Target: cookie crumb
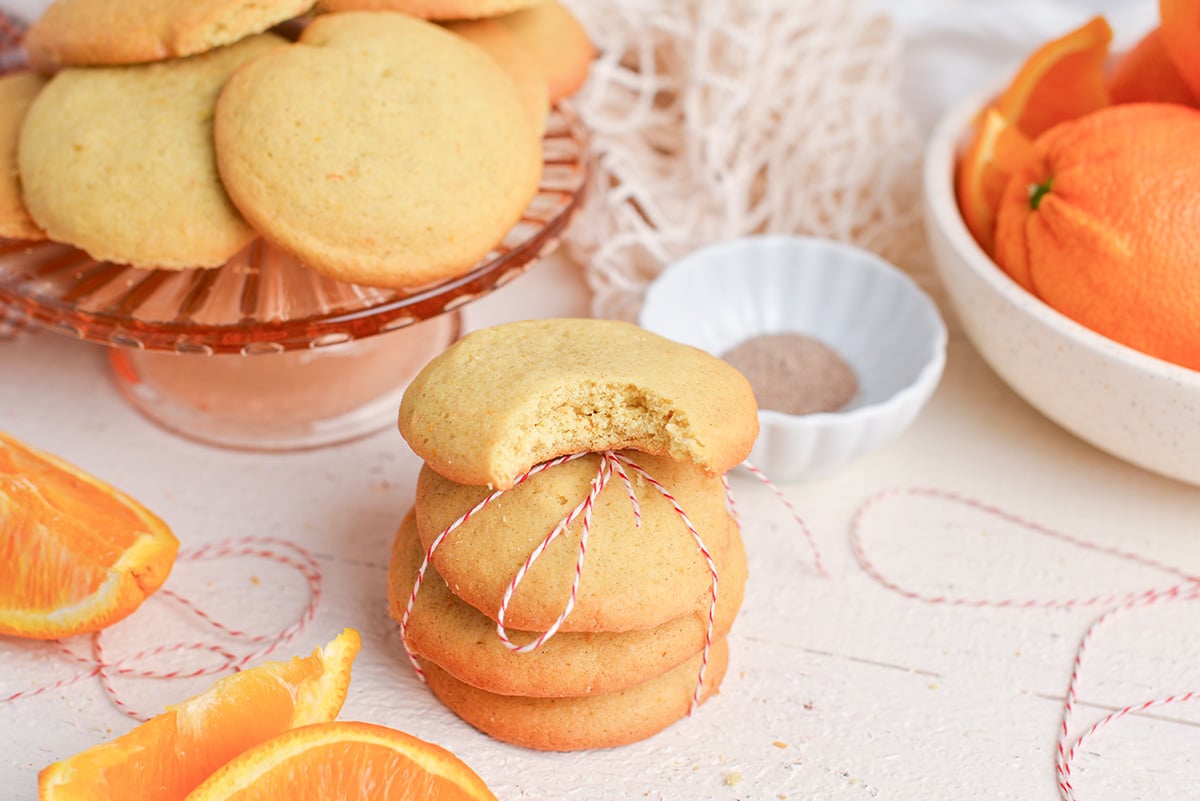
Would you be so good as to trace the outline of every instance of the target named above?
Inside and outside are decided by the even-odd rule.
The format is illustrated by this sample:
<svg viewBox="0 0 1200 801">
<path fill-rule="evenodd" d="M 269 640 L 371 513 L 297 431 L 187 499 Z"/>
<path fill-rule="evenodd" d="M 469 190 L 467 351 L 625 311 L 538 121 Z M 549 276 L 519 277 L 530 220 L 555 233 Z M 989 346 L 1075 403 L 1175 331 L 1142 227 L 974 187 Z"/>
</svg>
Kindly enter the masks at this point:
<svg viewBox="0 0 1200 801">
<path fill-rule="evenodd" d="M 785 749 L 789 746 L 787 743 L 782 741 L 777 740 L 772 743 L 777 748 L 781 749 Z"/>
<path fill-rule="evenodd" d="M 742 773 L 738 771 L 731 771 L 725 775 L 725 786 L 735 786 L 741 783 L 743 779 Z"/>
</svg>

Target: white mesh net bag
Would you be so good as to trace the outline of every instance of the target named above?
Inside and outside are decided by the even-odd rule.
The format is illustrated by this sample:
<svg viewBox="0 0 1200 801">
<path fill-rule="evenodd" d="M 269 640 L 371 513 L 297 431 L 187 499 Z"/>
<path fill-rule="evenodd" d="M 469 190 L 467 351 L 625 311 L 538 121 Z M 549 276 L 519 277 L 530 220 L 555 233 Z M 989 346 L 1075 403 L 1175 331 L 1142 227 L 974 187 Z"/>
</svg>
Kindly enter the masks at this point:
<svg viewBox="0 0 1200 801">
<path fill-rule="evenodd" d="M 576 103 L 592 134 L 597 165 L 586 206 L 566 237 L 570 254 L 586 267 L 595 316 L 634 319 L 645 287 L 665 265 L 702 245 L 752 233 L 794 233 L 821 236 L 857 244 L 903 267 L 929 290 L 935 284 L 925 254 L 920 218 L 919 175 L 921 144 L 915 123 L 903 107 L 900 92 L 900 39 L 886 15 L 860 0 L 566 0 L 592 35 L 601 53 Z"/>
</svg>

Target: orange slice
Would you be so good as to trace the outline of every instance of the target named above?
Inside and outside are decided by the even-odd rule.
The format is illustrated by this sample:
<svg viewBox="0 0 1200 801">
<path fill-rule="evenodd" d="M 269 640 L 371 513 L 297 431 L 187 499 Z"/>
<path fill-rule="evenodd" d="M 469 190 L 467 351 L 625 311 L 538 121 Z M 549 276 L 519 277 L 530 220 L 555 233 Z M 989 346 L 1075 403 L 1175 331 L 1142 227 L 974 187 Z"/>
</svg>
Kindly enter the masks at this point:
<svg viewBox="0 0 1200 801">
<path fill-rule="evenodd" d="M 1042 46 L 1029 56 L 1007 88 L 995 103 L 995 108 L 1029 138 L 1034 139 L 1044 131 L 1063 121 L 1078 118 L 1110 103 L 1104 70 L 1112 31 L 1104 17 L 1095 17 L 1083 26 Z"/>
<path fill-rule="evenodd" d="M 248 749 L 296 727 L 334 719 L 342 707 L 350 680 L 351 665 L 362 644 L 357 631 L 347 629 L 327 646 L 316 649 L 310 657 L 296 657 L 287 662 L 271 662 L 224 677 L 205 692 L 174 707 L 118 738 L 46 767 L 39 776 L 40 801 L 108 801 L 112 799 L 137 799 L 141 801 L 179 801 L 227 761 Z"/>
<path fill-rule="evenodd" d="M 129 496 L 55 456 L 42 452 L 0 432 L 0 633 L 32 638 L 51 639 L 99 630 L 129 615 L 166 580 L 180 545 L 166 524 Z"/>
<path fill-rule="evenodd" d="M 985 252 L 991 255 L 994 250 L 994 233 L 997 210 L 1009 176 L 1033 154 L 1033 142 L 994 108 L 987 108 L 978 120 L 975 137 L 959 165 L 956 177 L 956 193 L 958 204 L 967 227 Z"/>
<path fill-rule="evenodd" d="M 352 799 L 366 801 L 497 801 L 480 777 L 453 753 L 394 729 L 368 723 L 334 722 L 299 728 L 249 750 L 224 766 L 187 797 L 187 801 L 270 801 L 277 799 Z"/>
</svg>

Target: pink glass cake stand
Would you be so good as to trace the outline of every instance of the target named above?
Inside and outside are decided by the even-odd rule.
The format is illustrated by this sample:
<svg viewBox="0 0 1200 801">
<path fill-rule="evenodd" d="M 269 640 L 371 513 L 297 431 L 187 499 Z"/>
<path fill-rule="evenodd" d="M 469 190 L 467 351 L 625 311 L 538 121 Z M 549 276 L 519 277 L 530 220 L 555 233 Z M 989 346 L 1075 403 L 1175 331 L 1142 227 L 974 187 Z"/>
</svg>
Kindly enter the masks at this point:
<svg viewBox="0 0 1200 801">
<path fill-rule="evenodd" d="M 570 109 L 557 107 L 550 114 L 543 143 L 545 168 L 539 191 L 519 222 L 487 257 L 462 276 L 417 289 L 401 291 L 341 283 L 314 273 L 290 256 L 258 239 L 220 268 L 208 270 L 147 270 L 93 260 L 81 251 L 58 243 L 0 240 L 0 301 L 41 325 L 76 338 L 107 345 L 112 377 L 124 397 L 147 418 L 186 437 L 226 447 L 259 450 L 286 450 L 324 446 L 362 436 L 394 423 L 401 393 L 418 370 L 460 334 L 460 307 L 506 284 L 554 249 L 580 202 L 588 179 L 588 143 L 584 127 Z"/>
</svg>

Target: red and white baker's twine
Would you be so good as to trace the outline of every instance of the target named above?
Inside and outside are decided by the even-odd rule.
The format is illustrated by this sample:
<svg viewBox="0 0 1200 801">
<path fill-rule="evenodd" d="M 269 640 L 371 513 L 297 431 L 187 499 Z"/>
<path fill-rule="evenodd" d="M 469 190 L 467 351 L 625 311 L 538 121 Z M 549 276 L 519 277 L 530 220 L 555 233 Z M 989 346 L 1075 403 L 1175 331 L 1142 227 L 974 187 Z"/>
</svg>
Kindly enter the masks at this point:
<svg viewBox="0 0 1200 801">
<path fill-rule="evenodd" d="M 671 506 L 691 535 L 705 563 L 711 577 L 707 621 L 700 666 L 691 704 L 692 711 L 700 702 L 714 634 L 719 584 L 718 570 L 710 552 L 692 521 L 670 491 L 639 465 L 617 451 L 599 451 L 600 464 L 586 497 L 561 520 L 554 527 L 533 550 L 515 574 L 506 588 L 496 615 L 498 639 L 508 648 L 518 653 L 529 653 L 541 647 L 556 634 L 575 607 L 583 574 L 594 504 L 615 474 L 623 481 L 633 509 L 636 527 L 640 528 L 642 520 L 640 507 L 629 473 L 635 473 L 658 492 Z M 521 582 L 541 555 L 572 523 L 581 518 L 580 538 L 571 587 L 562 611 L 545 631 L 524 646 L 511 641 L 504 624 L 512 598 Z M 425 680 L 424 672 L 408 642 L 408 625 L 417 597 L 434 554 L 445 539 L 506 491 L 496 489 L 440 532 L 426 549 L 400 622 L 401 639 L 411 664 L 421 680 Z M 514 488 L 542 472 L 586 455 L 582 452 L 563 456 L 536 465 L 514 480 Z M 755 475 L 772 487 L 796 518 L 810 543 L 818 570 L 825 574 L 819 555 L 808 529 L 794 508 L 761 472 L 747 464 Z M 736 520 L 736 513 L 728 482 L 722 477 L 728 505 Z"/>
<path fill-rule="evenodd" d="M 1106 716 L 1072 739 L 1070 729 L 1078 698 L 1078 690 L 1085 656 L 1097 629 L 1118 613 L 1166 602 L 1200 600 L 1200 577 L 1154 559 L 1122 549 L 1098 545 L 1032 521 L 994 506 L 944 490 L 922 487 L 889 489 L 871 496 L 856 512 L 851 527 L 851 547 L 862 568 L 879 584 L 908 598 L 930 604 L 969 607 L 1016 608 L 1078 608 L 1102 606 L 1110 607 L 1088 626 L 1076 649 L 1056 740 L 1056 777 L 1061 801 L 1079 801 L 1072 779 L 1074 761 L 1084 743 L 1114 722 L 1131 714 L 1165 706 L 1200 699 L 1200 690 L 1193 690 L 1146 700 L 1126 706 Z M 903 496 L 915 496 L 948 502 L 976 510 L 1017 526 L 1077 547 L 1156 569 L 1181 580 L 1172 586 L 1142 591 L 1067 598 L 984 598 L 927 594 L 901 585 L 884 574 L 869 556 L 864 539 L 864 519 L 889 500 Z"/>
<path fill-rule="evenodd" d="M 313 619 L 322 594 L 322 573 L 314 555 L 293 542 L 271 537 L 247 537 L 221 541 L 179 553 L 176 563 L 242 557 L 258 558 L 282 564 L 295 570 L 306 579 L 309 599 L 299 618 L 281 630 L 266 634 L 255 634 L 222 623 L 193 601 L 166 587 L 162 588 L 152 598 L 167 599 L 193 615 L 224 638 L 238 642 L 240 646 L 203 642 L 179 642 L 155 646 L 115 661 L 107 660 L 102 641 L 103 631 L 86 635 L 90 641 L 89 654 L 77 653 L 74 645 L 80 638 L 58 641 L 61 652 L 68 660 L 88 666 L 87 670 L 49 684 L 18 691 L 0 699 L 4 703 L 35 696 L 96 677 L 116 709 L 134 719 L 144 721 L 150 717 L 133 709 L 118 692 L 113 683 L 114 677 L 179 680 L 208 675 L 239 671 L 253 661 L 264 658 L 299 635 Z M 168 654 L 194 652 L 215 655 L 216 661 L 200 667 L 159 670 L 137 667 L 146 660 Z"/>
<path fill-rule="evenodd" d="M 798 525 L 809 547 L 813 561 L 814 568 L 821 577 L 830 577 L 824 565 L 821 553 L 816 543 L 814 536 L 797 509 L 786 497 L 780 489 L 758 468 L 748 461 L 741 463 L 750 473 L 758 479 L 769 489 L 791 514 L 794 522 Z M 736 519 L 736 512 L 733 506 L 733 497 L 726 478 L 722 477 L 726 487 L 728 501 Z"/>
</svg>

